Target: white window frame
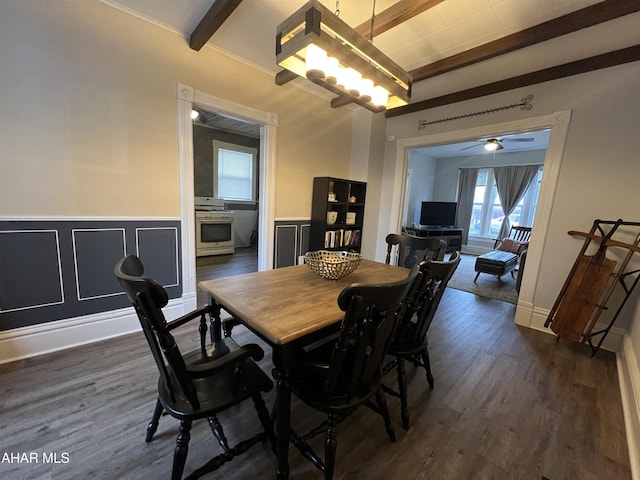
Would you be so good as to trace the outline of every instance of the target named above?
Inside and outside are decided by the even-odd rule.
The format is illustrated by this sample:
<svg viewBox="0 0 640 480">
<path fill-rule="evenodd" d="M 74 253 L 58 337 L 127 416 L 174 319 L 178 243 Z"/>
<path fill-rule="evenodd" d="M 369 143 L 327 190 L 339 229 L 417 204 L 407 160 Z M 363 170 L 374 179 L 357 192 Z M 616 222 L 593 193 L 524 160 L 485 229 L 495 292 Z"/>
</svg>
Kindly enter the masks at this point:
<svg viewBox="0 0 640 480">
<path fill-rule="evenodd" d="M 252 167 L 251 178 L 251 200 L 245 200 L 229 198 L 224 199 L 234 203 L 256 203 L 257 199 L 256 191 L 257 177 L 257 148 L 225 142 L 217 140 L 212 140 L 213 150 L 213 181 L 214 197 L 219 197 L 218 158 L 220 149 L 238 152 L 248 154 L 252 156 L 251 169 Z"/>
<path fill-rule="evenodd" d="M 486 182 L 480 222 L 481 226 L 480 230 L 480 234 L 476 235 L 470 233 L 470 237 L 485 239 L 495 239 L 490 235 L 490 227 L 492 207 L 497 195 L 497 188 L 495 182 L 495 175 L 492 167 L 480 168 L 480 171 L 487 171 L 487 182 Z M 531 226 L 533 222 L 534 214 L 540 191 L 540 186 L 543 166 L 542 166 L 533 182 L 537 182 L 537 188 L 530 188 L 535 184 L 532 183 L 527 190 L 521 200 L 522 206 L 520 213 L 520 220 L 524 219 L 525 226 Z M 522 222 L 515 223 L 510 219 L 512 225 L 522 225 Z M 466 227 L 470 229 L 470 225 Z"/>
</svg>

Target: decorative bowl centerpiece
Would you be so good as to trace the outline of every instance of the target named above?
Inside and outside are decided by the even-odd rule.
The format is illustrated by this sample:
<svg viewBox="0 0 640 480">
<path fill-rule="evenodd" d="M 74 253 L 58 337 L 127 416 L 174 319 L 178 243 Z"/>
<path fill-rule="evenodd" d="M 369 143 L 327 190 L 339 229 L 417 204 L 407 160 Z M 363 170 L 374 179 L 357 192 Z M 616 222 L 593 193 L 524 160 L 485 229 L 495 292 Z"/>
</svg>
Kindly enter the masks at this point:
<svg viewBox="0 0 640 480">
<path fill-rule="evenodd" d="M 343 251 L 336 251 L 321 250 L 305 253 L 305 262 L 313 272 L 326 279 L 337 280 L 346 276 L 353 272 L 359 265 L 362 258 L 359 253 Z"/>
</svg>

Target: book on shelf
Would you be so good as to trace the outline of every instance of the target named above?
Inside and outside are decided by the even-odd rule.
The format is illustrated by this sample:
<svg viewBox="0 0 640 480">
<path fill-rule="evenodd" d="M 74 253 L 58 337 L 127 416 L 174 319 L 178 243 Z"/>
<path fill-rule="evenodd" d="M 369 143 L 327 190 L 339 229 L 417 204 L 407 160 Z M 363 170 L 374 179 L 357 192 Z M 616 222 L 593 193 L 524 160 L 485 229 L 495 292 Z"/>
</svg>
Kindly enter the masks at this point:
<svg viewBox="0 0 640 480">
<path fill-rule="evenodd" d="M 349 246 L 358 246 L 360 241 L 361 230 L 339 229 L 337 230 L 329 230 L 325 232 L 325 237 L 324 248 L 333 248 Z"/>
<path fill-rule="evenodd" d="M 361 231 L 359 230 L 353 230 L 351 236 L 351 240 L 349 244 L 350 245 L 354 246 L 358 246 L 360 243 Z"/>
</svg>

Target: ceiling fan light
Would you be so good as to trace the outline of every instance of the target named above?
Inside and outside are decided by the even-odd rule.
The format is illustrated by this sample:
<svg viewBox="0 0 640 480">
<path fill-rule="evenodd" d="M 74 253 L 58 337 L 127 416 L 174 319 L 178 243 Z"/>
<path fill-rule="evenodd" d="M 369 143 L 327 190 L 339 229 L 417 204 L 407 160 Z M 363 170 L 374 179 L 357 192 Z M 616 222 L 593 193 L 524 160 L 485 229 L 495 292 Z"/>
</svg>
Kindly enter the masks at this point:
<svg viewBox="0 0 640 480">
<path fill-rule="evenodd" d="M 484 145 L 484 149 L 488 151 L 495 151 L 500 149 L 501 147 L 500 143 L 495 139 L 491 139 L 486 141 Z"/>
<path fill-rule="evenodd" d="M 199 116 L 199 112 L 195 110 L 192 109 L 191 114 L 191 118 L 192 120 L 196 120 Z"/>
</svg>

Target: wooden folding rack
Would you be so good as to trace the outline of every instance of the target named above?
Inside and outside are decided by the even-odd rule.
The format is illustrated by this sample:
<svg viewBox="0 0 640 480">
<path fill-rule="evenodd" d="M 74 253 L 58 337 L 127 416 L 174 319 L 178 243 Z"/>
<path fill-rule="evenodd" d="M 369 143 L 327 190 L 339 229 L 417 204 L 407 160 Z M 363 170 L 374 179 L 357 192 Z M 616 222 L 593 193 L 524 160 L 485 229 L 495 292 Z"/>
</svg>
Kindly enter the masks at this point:
<svg viewBox="0 0 640 480">
<path fill-rule="evenodd" d="M 633 255 L 640 252 L 640 233 L 636 233 L 633 243 L 622 242 L 613 238 L 614 234 L 619 233 L 619 227 L 633 230 L 640 227 L 640 222 L 626 222 L 620 219 L 615 221 L 595 220 L 591 229 L 588 233 L 569 230 L 568 235 L 584 237 L 585 242 L 545 322 L 545 327 L 551 327 L 558 337 L 566 340 L 589 343 L 593 357 L 600 348 L 603 342 L 640 279 L 640 269 L 630 266 Z M 621 285 L 624 295 L 606 328 L 596 331 L 592 331 L 603 310 L 610 309 L 607 305 L 617 285 Z M 624 253 L 619 262 L 606 256 L 608 248 L 619 248 Z M 592 255 L 585 255 L 592 243 L 597 244 L 597 252 Z M 597 345 L 593 343 L 595 336 L 600 336 Z"/>
</svg>

